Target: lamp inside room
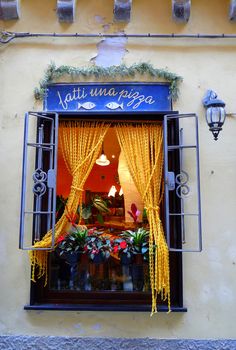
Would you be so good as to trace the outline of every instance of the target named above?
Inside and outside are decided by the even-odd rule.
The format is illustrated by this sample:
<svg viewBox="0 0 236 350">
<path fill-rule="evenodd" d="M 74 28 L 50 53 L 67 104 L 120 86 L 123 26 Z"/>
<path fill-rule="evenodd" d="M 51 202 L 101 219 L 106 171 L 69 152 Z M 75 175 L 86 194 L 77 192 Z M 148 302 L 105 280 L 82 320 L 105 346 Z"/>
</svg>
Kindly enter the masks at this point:
<svg viewBox="0 0 236 350">
<path fill-rule="evenodd" d="M 121 196 L 125 193 L 123 193 L 123 189 L 121 188 L 120 187 L 119 196 Z"/>
<path fill-rule="evenodd" d="M 102 152 L 99 158 L 96 160 L 96 164 L 102 166 L 106 166 L 110 164 L 110 162 L 107 158 L 107 157 L 104 152 L 104 144 L 102 144 Z"/>
<path fill-rule="evenodd" d="M 114 198 L 117 191 L 115 186 L 113 185 L 112 185 L 109 191 L 108 196 L 108 197 L 113 196 Z"/>
</svg>

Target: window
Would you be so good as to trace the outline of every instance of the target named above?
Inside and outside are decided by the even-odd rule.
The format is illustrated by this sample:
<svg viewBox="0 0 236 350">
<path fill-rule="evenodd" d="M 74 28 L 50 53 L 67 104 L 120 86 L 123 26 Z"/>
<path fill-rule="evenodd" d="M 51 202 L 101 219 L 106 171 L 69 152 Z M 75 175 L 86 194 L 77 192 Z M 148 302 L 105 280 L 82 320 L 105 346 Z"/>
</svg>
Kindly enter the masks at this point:
<svg viewBox="0 0 236 350">
<path fill-rule="evenodd" d="M 106 310 L 151 310 L 151 297 L 148 262 L 144 259 L 140 261 L 129 261 L 123 264 L 113 253 L 106 261 L 98 262 L 84 259 L 85 253 L 79 261 L 69 262 L 57 250 L 49 253 L 48 268 L 48 282 L 45 287 L 43 279 L 38 279 L 36 283 L 32 282 L 30 304 L 26 308 L 50 308 L 91 310 L 95 309 Z M 25 138 L 23 183 L 22 190 L 22 204 L 20 245 L 24 249 L 27 238 L 22 233 L 35 231 L 33 240 L 40 240 L 49 229 L 54 229 L 57 217 L 63 209 L 56 210 L 56 199 L 62 208 L 68 193 L 71 181 L 62 160 L 62 153 L 57 144 L 57 135 L 58 121 L 65 119 L 65 123 L 78 120 L 101 120 L 101 114 L 79 113 L 80 114 L 61 115 L 42 113 L 29 113 L 26 117 L 26 135 L 30 136 L 32 140 Z M 165 118 L 164 134 L 165 154 L 165 197 L 160 204 L 160 211 L 170 250 L 170 256 L 171 306 L 172 310 L 183 310 L 182 259 L 181 251 L 185 242 L 197 243 L 201 246 L 201 238 L 196 242 L 197 232 L 189 241 L 185 231 L 186 221 L 193 218 L 196 227 L 200 213 L 199 195 L 195 203 L 187 203 L 188 212 L 185 214 L 184 196 L 189 193 L 188 174 L 184 169 L 184 151 L 198 151 L 198 144 L 194 142 L 183 146 L 183 128 L 178 127 L 187 116 L 178 116 L 171 114 Z M 141 224 L 127 223 L 125 216 L 130 208 L 124 205 L 124 195 L 119 195 L 120 185 L 120 180 L 117 174 L 118 159 L 120 152 L 119 144 L 112 126 L 119 122 L 138 122 L 153 123 L 163 125 L 164 115 L 159 113 L 140 114 L 106 113 L 106 122 L 112 122 L 104 141 L 104 150 L 109 156 L 111 163 L 110 167 L 100 167 L 95 165 L 83 188 L 83 201 L 84 207 L 78 210 L 84 210 L 84 223 L 89 229 L 95 227 L 101 234 L 109 233 L 110 237 L 109 241 L 116 245 L 116 239 L 120 238 L 125 230 L 135 230 L 140 226 L 148 230 L 148 222 L 143 216 Z M 91 204 L 95 197 L 108 202 L 109 214 L 100 212 Z M 117 194 L 113 197 L 108 197 L 108 190 L 113 183 L 117 188 Z M 192 168 L 191 176 L 198 182 L 199 171 L 198 163 L 194 172 Z M 167 310 L 167 305 L 158 298 L 158 310 Z M 27 161 L 30 157 L 35 159 L 35 171 L 32 166 L 27 168 Z M 29 120 L 37 117 L 37 128 L 33 122 L 30 126 Z M 28 244 L 26 248 L 30 249 L 32 245 L 28 234 Z M 190 119 L 196 121 L 196 115 L 190 115 Z M 34 199 L 30 194 L 33 187 Z M 56 189 L 56 179 L 57 165 L 58 169 Z M 192 250 L 188 246 L 186 250 Z"/>
</svg>

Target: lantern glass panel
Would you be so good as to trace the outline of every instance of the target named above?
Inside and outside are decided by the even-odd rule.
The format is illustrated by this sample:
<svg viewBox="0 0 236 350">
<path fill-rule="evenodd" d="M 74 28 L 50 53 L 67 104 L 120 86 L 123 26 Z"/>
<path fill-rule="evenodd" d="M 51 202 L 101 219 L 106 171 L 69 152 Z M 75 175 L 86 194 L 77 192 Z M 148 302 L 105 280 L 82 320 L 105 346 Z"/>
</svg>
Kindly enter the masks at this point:
<svg viewBox="0 0 236 350">
<path fill-rule="evenodd" d="M 224 124 L 225 119 L 226 115 L 226 112 L 224 107 L 219 107 L 220 111 L 220 123 Z"/>
<path fill-rule="evenodd" d="M 215 127 L 219 126 L 220 123 L 221 125 L 224 123 L 226 112 L 225 114 L 225 110 L 223 107 L 219 107 L 219 106 L 217 107 L 211 107 L 207 108 L 206 114 L 206 118 L 208 125 Z"/>
</svg>

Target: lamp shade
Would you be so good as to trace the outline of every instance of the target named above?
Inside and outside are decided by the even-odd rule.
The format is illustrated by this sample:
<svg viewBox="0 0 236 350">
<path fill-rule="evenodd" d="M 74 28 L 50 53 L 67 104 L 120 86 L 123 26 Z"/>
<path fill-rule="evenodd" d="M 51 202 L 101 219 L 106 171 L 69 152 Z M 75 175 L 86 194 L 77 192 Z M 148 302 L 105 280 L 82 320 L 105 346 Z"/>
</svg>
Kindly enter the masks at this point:
<svg viewBox="0 0 236 350">
<path fill-rule="evenodd" d="M 107 158 L 107 157 L 104 152 L 104 145 L 102 142 L 102 151 L 100 157 L 96 160 L 96 164 L 102 166 L 106 166 L 110 164 L 110 162 Z"/>
<path fill-rule="evenodd" d="M 113 185 L 112 185 L 109 191 L 108 196 L 109 198 L 111 196 L 115 197 L 115 193 L 117 192 L 116 187 Z"/>
<path fill-rule="evenodd" d="M 121 197 L 124 193 L 123 194 L 123 190 L 124 189 L 120 188 L 119 194 Z"/>
<path fill-rule="evenodd" d="M 109 161 L 104 153 L 103 152 L 97 160 L 96 159 L 96 164 L 100 165 L 101 166 L 106 166 L 110 164 L 110 161 Z"/>
</svg>

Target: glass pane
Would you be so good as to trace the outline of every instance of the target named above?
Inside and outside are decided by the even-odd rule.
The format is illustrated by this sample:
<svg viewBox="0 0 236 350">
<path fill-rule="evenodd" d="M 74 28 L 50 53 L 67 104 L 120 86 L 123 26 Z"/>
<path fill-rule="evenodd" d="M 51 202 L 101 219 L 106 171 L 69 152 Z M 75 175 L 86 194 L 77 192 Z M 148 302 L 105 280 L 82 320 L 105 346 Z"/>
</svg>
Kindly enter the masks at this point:
<svg viewBox="0 0 236 350">
<path fill-rule="evenodd" d="M 133 291 L 146 292 L 150 291 L 149 274 L 148 262 L 142 261 L 135 261 L 129 260 L 125 257 L 120 260 L 114 257 L 110 257 L 106 262 L 99 262 L 100 257 L 93 261 L 89 261 L 87 255 L 73 256 L 64 259 L 58 256 L 57 253 L 52 253 L 50 257 L 51 272 L 50 273 L 50 289 L 55 290 L 97 291 L 122 291 L 131 292 Z"/>
</svg>

